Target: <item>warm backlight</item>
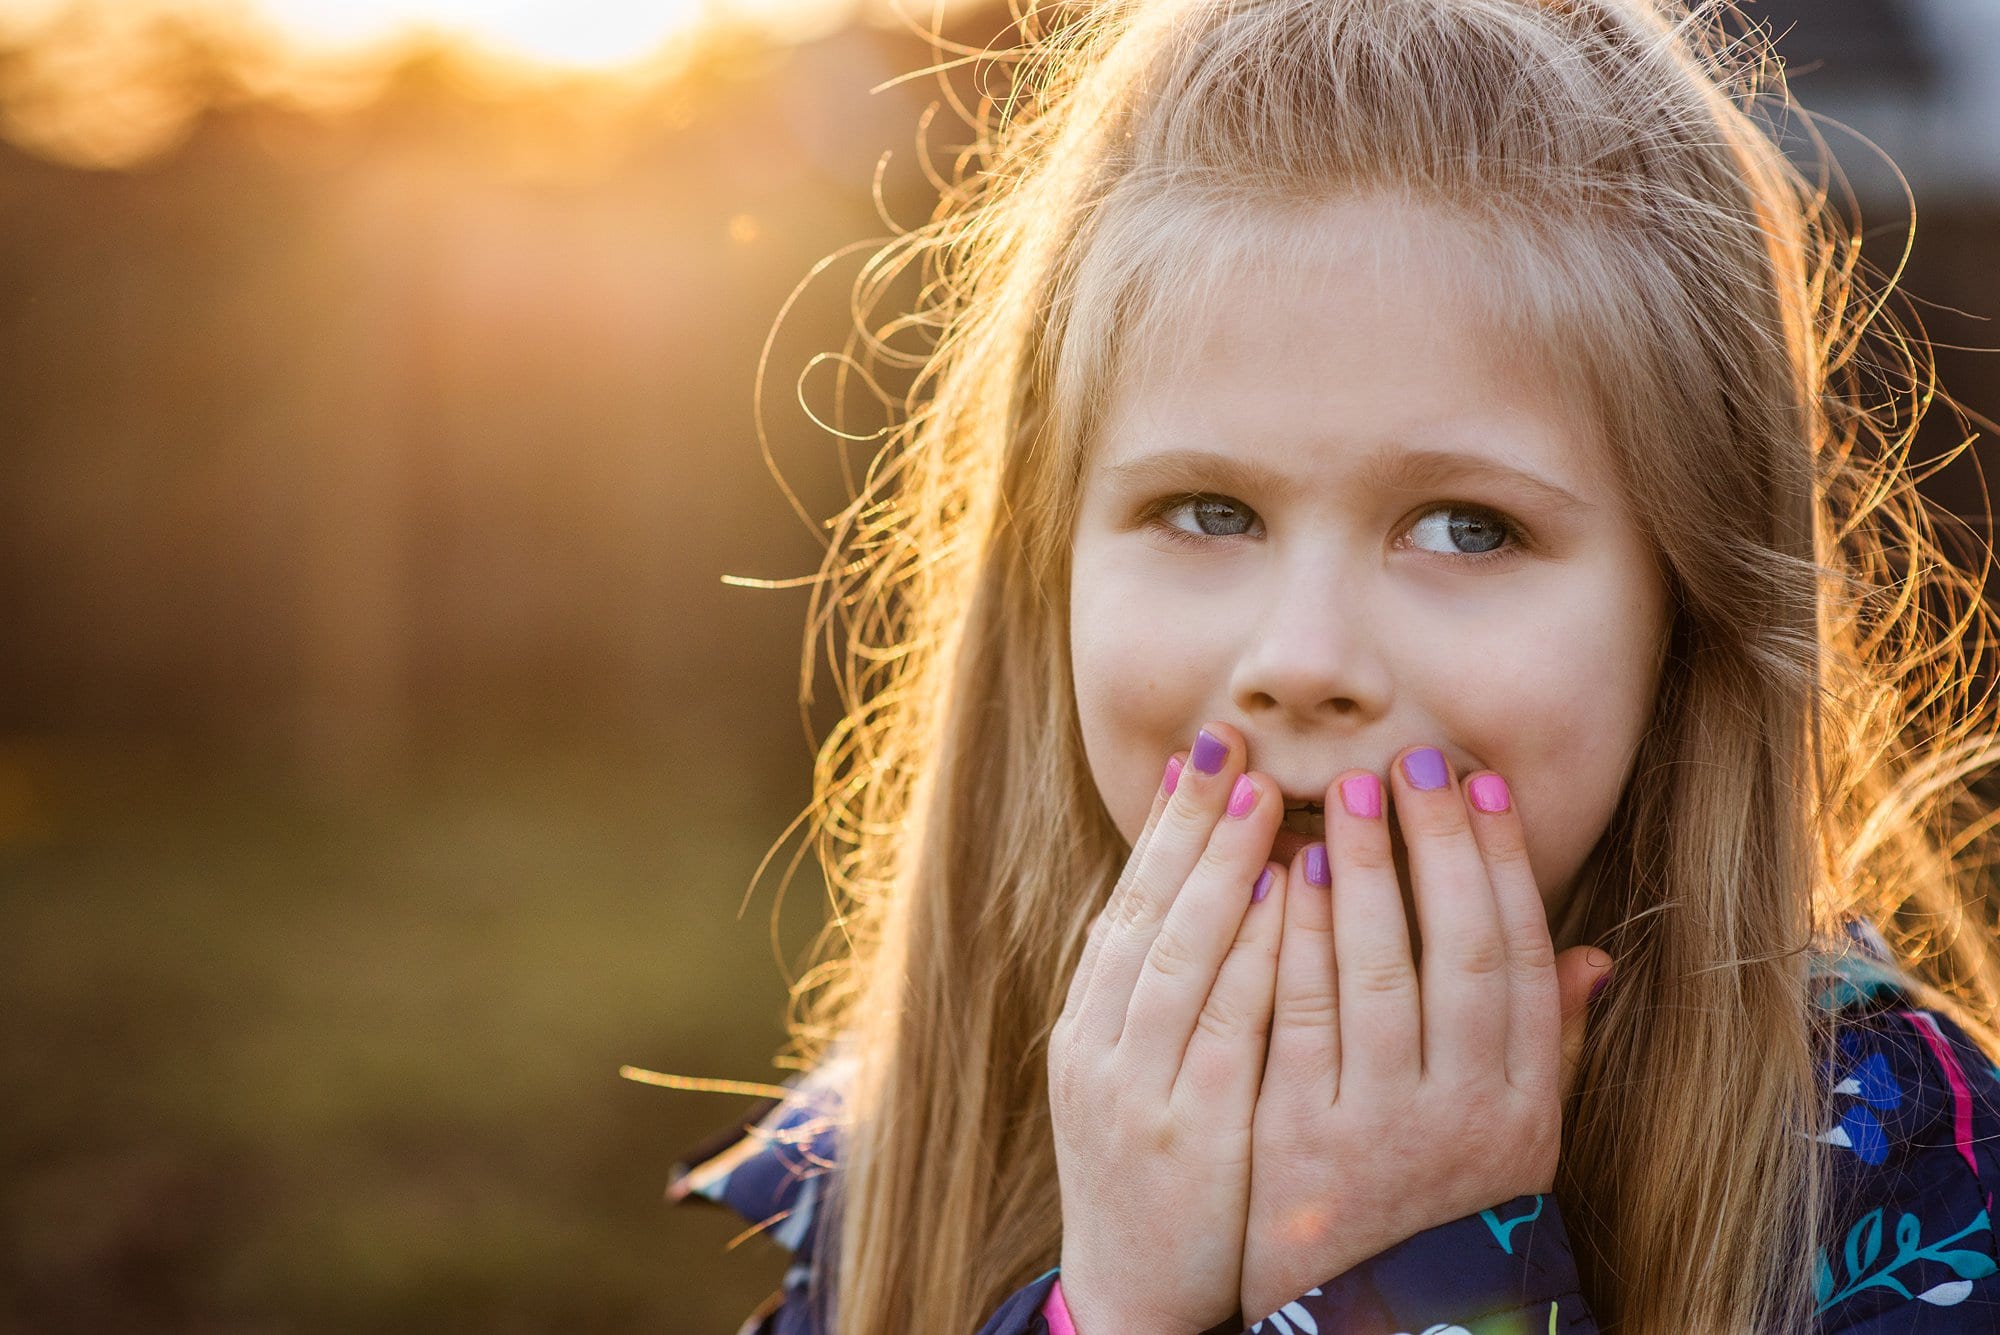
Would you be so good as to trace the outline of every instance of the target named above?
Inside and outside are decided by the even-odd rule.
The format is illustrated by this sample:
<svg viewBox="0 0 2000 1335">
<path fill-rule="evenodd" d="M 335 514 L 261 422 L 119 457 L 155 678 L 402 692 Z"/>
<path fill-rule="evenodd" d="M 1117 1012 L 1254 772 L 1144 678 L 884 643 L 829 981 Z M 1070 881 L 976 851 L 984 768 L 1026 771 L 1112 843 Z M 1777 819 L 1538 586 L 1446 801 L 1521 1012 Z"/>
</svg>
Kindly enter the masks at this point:
<svg viewBox="0 0 2000 1335">
<path fill-rule="evenodd" d="M 584 68 L 610 68 L 646 60 L 676 34 L 697 27 L 710 0 L 258 0 L 252 8 L 305 44 L 340 46 L 367 44 L 412 33 L 433 33 L 463 38 L 479 45 L 548 64 Z"/>
</svg>

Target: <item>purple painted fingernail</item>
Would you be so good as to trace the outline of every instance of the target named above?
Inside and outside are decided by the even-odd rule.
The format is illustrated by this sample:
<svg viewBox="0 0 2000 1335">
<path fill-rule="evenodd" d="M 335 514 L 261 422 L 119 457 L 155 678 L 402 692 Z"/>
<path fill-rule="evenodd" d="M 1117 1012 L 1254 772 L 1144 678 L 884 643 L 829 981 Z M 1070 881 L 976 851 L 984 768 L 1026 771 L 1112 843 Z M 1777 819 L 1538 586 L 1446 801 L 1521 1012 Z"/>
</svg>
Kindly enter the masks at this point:
<svg viewBox="0 0 2000 1335">
<path fill-rule="evenodd" d="M 1507 811 L 1510 801 L 1510 792 L 1503 778 L 1493 774 L 1486 774 L 1475 777 L 1466 785 L 1472 805 L 1478 810 L 1487 813 L 1498 813 Z"/>
<path fill-rule="evenodd" d="M 1441 752 L 1437 748 L 1423 747 L 1404 756 L 1403 765 L 1405 775 L 1414 788 L 1427 791 L 1443 788 L 1449 784 L 1449 772 Z"/>
<path fill-rule="evenodd" d="M 1306 878 L 1309 883 L 1323 887 L 1330 886 L 1331 879 L 1326 846 L 1322 843 L 1314 843 L 1306 848 L 1304 856 L 1304 869 Z"/>
<path fill-rule="evenodd" d="M 1172 756 L 1167 760 L 1163 782 L 1163 790 L 1169 796 L 1174 792 L 1183 766 L 1182 760 L 1177 756 Z"/>
<path fill-rule="evenodd" d="M 1206 730 L 1200 729 L 1192 749 L 1190 759 L 1196 769 L 1207 776 L 1218 772 L 1227 758 L 1229 749 L 1227 744 Z"/>
<path fill-rule="evenodd" d="M 1593 983 L 1587 996 L 1587 1004 L 1594 1003 L 1599 995 L 1608 984 L 1611 978 L 1612 968 L 1607 966 L 1602 972 L 1598 979 Z"/>
<path fill-rule="evenodd" d="M 1257 903 L 1262 901 L 1268 894 L 1274 879 L 1273 869 L 1267 866 L 1256 881 L 1253 889 L 1252 902 Z"/>
</svg>

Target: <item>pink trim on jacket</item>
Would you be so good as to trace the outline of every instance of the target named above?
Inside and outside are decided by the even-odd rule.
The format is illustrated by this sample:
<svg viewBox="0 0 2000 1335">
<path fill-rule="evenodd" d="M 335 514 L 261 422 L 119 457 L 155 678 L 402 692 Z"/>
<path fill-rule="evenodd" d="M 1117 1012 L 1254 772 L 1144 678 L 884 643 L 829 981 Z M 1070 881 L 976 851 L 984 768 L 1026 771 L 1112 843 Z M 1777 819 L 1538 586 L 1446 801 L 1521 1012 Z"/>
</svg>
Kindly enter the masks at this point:
<svg viewBox="0 0 2000 1335">
<path fill-rule="evenodd" d="M 1052 1288 L 1041 1310 L 1041 1314 L 1047 1322 L 1052 1335 L 1077 1335 L 1077 1331 L 1069 1312 L 1062 1291 L 1059 1277 Z"/>
</svg>

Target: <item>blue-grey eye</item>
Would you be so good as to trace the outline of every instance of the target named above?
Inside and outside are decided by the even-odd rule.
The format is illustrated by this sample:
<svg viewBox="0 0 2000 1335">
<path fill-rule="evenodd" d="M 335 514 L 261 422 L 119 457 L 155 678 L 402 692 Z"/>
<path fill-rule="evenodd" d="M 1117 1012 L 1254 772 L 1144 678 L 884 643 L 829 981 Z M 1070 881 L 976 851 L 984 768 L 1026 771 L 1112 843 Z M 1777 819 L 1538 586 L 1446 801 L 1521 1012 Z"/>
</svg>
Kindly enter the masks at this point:
<svg viewBox="0 0 2000 1335">
<path fill-rule="evenodd" d="M 1506 526 L 1496 517 L 1474 510 L 1451 507 L 1441 507 L 1425 514 L 1410 530 L 1413 544 L 1422 549 L 1443 554 L 1474 555 L 1492 551 L 1504 543 L 1508 535 Z"/>
<path fill-rule="evenodd" d="M 1250 528 L 1253 517 L 1247 507 L 1226 498 L 1208 497 L 1193 497 L 1181 503 L 1176 509 L 1191 509 L 1195 515 L 1198 529 L 1206 536 L 1240 536 Z M 1212 528 L 1208 521 L 1217 518 L 1221 521 L 1221 528 Z"/>
</svg>

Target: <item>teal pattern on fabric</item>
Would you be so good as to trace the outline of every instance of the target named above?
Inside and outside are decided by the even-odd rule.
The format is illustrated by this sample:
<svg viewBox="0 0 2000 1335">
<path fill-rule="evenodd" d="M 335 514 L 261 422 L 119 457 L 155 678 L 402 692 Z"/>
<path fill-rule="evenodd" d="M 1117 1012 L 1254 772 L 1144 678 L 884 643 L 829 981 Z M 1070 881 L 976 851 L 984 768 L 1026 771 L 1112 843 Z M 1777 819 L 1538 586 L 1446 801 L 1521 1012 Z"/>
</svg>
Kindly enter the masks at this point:
<svg viewBox="0 0 2000 1335">
<path fill-rule="evenodd" d="M 1492 1233 L 1496 1242 L 1507 1255 L 1514 1255 L 1512 1235 L 1517 1228 L 1541 1217 L 1545 1204 L 1544 1196 L 1538 1194 L 1534 1198 L 1533 1212 L 1504 1221 L 1491 1209 L 1480 1211 L 1481 1218 Z"/>
<path fill-rule="evenodd" d="M 1914 1213 L 1902 1213 L 1896 1225 L 1896 1255 L 1878 1270 L 1872 1269 L 1881 1252 L 1883 1211 L 1875 1208 L 1856 1223 L 1846 1235 L 1843 1258 L 1848 1279 L 1847 1285 L 1835 1292 L 1835 1279 L 1823 1248 L 1818 1250 L 1815 1271 L 1816 1311 L 1822 1312 L 1869 1287 L 1886 1287 L 1906 1299 L 1920 1300 L 1935 1306 L 1954 1306 L 1971 1292 L 1971 1282 L 1996 1273 L 1996 1260 L 1986 1252 L 1949 1248 L 1951 1244 L 1980 1233 L 1991 1232 L 1988 1212 L 1982 1210 L 1969 1225 L 1931 1244 L 1921 1245 L 1921 1222 Z M 1949 1267 L 1959 1280 L 1938 1285 L 1915 1295 L 1893 1273 L 1918 1260 L 1929 1260 Z"/>
</svg>

